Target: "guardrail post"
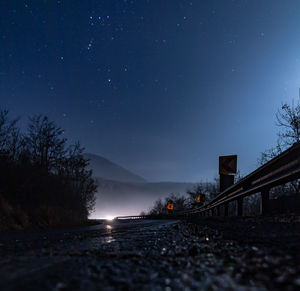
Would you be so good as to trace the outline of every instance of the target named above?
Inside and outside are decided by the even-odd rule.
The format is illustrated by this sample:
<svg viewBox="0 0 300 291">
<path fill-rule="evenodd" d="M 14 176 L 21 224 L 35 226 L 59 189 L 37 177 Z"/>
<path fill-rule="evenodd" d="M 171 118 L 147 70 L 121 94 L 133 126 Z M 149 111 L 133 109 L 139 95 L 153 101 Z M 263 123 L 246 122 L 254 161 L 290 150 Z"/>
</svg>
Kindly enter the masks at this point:
<svg viewBox="0 0 300 291">
<path fill-rule="evenodd" d="M 237 214 L 238 216 L 242 216 L 243 214 L 243 198 L 241 197 L 237 199 Z"/>
<path fill-rule="evenodd" d="M 224 216 L 228 216 L 229 214 L 229 210 L 228 212 L 229 207 L 229 203 L 227 201 L 224 205 Z"/>
<path fill-rule="evenodd" d="M 217 216 L 220 216 L 220 205 L 219 205 L 215 208 L 217 208 Z"/>
<path fill-rule="evenodd" d="M 269 189 L 265 189 L 261 192 L 260 205 L 260 214 L 264 216 L 269 214 Z"/>
</svg>

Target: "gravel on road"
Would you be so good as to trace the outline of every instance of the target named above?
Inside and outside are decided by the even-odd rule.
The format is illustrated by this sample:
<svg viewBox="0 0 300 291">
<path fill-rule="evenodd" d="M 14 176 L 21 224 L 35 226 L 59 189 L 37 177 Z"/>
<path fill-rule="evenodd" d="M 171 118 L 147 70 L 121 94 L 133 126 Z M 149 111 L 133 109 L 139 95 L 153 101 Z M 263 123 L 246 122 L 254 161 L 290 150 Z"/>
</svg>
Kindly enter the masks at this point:
<svg viewBox="0 0 300 291">
<path fill-rule="evenodd" d="M 299 290 L 300 286 L 299 244 L 300 240 L 300 222 L 296 219 L 287 221 L 283 220 L 250 218 L 234 219 L 201 218 L 195 221 L 150 221 L 141 223 L 137 221 L 127 222 L 107 222 L 99 229 L 51 232 L 42 231 L 32 234 L 3 233 L 0 238 L 0 290 Z"/>
</svg>

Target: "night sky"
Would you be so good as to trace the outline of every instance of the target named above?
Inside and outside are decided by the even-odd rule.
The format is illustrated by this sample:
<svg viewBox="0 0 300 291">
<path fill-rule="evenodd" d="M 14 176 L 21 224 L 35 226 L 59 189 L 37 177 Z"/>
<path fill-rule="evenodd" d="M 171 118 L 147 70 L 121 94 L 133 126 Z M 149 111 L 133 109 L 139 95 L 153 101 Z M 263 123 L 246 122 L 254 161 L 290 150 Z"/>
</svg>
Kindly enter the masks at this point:
<svg viewBox="0 0 300 291">
<path fill-rule="evenodd" d="M 9 109 L 12 116 L 21 116 L 21 126 L 26 126 L 28 115 L 40 113 L 47 115 L 65 129 L 65 135 L 71 141 L 80 140 L 88 152 L 99 154 L 129 169 L 151 181 L 190 181 L 211 180 L 217 175 L 218 155 L 237 154 L 239 168 L 243 175 L 255 169 L 260 152 L 274 145 L 276 140 L 275 113 L 283 100 L 288 102 L 297 98 L 300 85 L 300 1 L 223 1 L 143 0 L 132 1 L 46 0 L 42 1 L 0 0 L 0 106 Z"/>
</svg>

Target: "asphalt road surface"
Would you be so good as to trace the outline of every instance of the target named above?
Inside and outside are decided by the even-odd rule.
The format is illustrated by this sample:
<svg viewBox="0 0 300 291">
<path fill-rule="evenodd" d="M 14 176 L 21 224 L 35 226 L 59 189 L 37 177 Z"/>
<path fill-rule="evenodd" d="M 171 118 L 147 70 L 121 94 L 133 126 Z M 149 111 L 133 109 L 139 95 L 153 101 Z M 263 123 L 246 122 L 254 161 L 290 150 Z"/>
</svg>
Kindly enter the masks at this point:
<svg viewBox="0 0 300 291">
<path fill-rule="evenodd" d="M 241 220 L 235 219 L 220 220 L 216 219 L 204 219 L 191 223 L 167 220 L 108 221 L 100 225 L 63 230 L 2 232 L 0 239 L 0 290 L 168 290 L 298 290 L 300 286 L 299 246 L 300 236 L 299 221 L 277 221 L 245 218 Z"/>
</svg>

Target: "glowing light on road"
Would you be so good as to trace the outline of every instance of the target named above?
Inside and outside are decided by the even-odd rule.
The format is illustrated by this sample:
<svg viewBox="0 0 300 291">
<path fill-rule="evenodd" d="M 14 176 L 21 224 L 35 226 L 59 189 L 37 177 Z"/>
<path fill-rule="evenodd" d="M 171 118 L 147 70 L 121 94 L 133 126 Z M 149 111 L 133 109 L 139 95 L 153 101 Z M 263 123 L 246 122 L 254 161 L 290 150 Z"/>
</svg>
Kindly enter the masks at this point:
<svg viewBox="0 0 300 291">
<path fill-rule="evenodd" d="M 108 220 L 113 220 L 115 218 L 112 216 L 106 216 L 105 219 Z"/>
</svg>

